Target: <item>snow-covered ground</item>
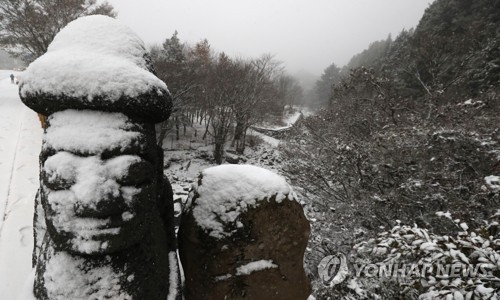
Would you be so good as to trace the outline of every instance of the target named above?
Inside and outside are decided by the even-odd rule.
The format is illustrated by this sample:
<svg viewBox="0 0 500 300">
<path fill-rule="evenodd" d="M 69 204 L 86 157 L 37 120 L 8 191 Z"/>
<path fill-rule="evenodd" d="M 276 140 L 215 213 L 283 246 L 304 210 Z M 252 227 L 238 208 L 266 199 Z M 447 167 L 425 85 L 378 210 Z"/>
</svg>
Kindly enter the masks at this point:
<svg viewBox="0 0 500 300">
<path fill-rule="evenodd" d="M 291 127 L 299 119 L 301 115 L 306 114 L 310 114 L 309 110 L 305 108 L 300 108 L 302 109 L 301 110 L 295 111 L 284 115 L 282 120 L 280 121 L 285 125 L 283 126 L 278 126 L 275 124 L 270 124 L 265 122 L 254 127 L 256 127 L 264 129 L 276 130 L 277 131 L 287 129 Z M 304 113 L 302 110 L 304 109 Z"/>
<path fill-rule="evenodd" d="M 0 299 L 16 299 L 22 292 L 25 281 L 29 277 L 31 269 L 31 254 L 33 246 L 32 224 L 33 216 L 33 205 L 38 185 L 38 157 L 41 145 L 42 131 L 36 114 L 23 105 L 18 96 L 18 86 L 10 82 L 10 74 L 19 75 L 18 71 L 0 70 L 0 295 Z"/>
</svg>

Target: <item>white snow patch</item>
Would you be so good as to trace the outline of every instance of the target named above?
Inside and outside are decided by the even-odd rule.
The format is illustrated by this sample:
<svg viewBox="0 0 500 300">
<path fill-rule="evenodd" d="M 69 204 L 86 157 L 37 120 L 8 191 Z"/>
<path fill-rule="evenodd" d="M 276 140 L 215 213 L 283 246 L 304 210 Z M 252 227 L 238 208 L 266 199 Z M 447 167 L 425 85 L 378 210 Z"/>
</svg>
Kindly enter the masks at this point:
<svg viewBox="0 0 500 300">
<path fill-rule="evenodd" d="M 127 205 L 131 208 L 133 197 L 142 189 L 126 186 L 121 186 L 117 181 L 125 176 L 130 166 L 143 160 L 138 156 L 132 155 L 123 155 L 107 160 L 103 160 L 98 156 L 81 157 L 65 151 L 61 151 L 47 158 L 43 166 L 43 171 L 46 175 L 49 182 L 65 182 L 69 187 L 65 190 L 53 190 L 42 184 L 43 190 L 47 197 L 47 202 L 56 213 L 50 216 L 53 225 L 60 231 L 68 232 L 75 235 L 72 244 L 75 250 L 86 253 L 90 253 L 107 248 L 108 244 L 92 240 L 96 235 L 107 234 L 116 235 L 120 233 L 120 228 L 107 228 L 111 222 L 110 218 L 91 218 L 75 217 L 80 209 L 95 209 L 100 202 L 122 196 Z M 126 211 L 121 214 L 124 221 L 130 221 L 134 216 L 131 212 Z"/>
<path fill-rule="evenodd" d="M 366 292 L 358 282 L 356 279 L 353 279 L 349 281 L 347 287 L 352 290 L 356 293 L 356 295 L 363 297 L 366 297 Z"/>
<path fill-rule="evenodd" d="M 37 269 L 33 268 L 28 277 L 24 283 L 24 286 L 17 298 L 19 300 L 37 300 L 34 294 L 34 289 L 33 291 L 35 276 L 36 270 Z"/>
<path fill-rule="evenodd" d="M 24 284 L 32 270 L 31 261 L 31 256 L 33 248 L 33 216 L 35 195 L 39 186 L 38 180 L 39 176 L 38 172 L 39 158 L 43 130 L 41 128 L 36 114 L 23 105 L 19 98 L 18 86 L 10 82 L 9 74 L 19 75 L 18 71 L 0 70 L 0 299 L 16 299 L 24 293 Z"/>
<path fill-rule="evenodd" d="M 179 280 L 178 275 L 179 274 L 178 265 L 177 255 L 176 251 L 170 251 L 168 257 L 169 255 L 169 291 L 168 295 L 167 300 L 175 300 L 177 299 L 177 295 L 179 288 L 178 284 Z"/>
<path fill-rule="evenodd" d="M 193 209 L 193 215 L 198 225 L 208 232 L 210 236 L 220 239 L 231 235 L 231 232 L 225 232 L 224 226 L 228 224 L 235 224 L 240 214 L 246 211 L 250 207 L 254 207 L 258 206 L 258 202 L 276 196 L 275 200 L 279 203 L 288 197 L 289 201 L 295 199 L 292 189 L 282 177 L 268 170 L 262 168 L 249 165 L 223 165 L 205 169 L 201 174 L 202 178 L 202 184 L 197 186 L 192 186 L 199 196 L 196 200 L 196 204 Z M 191 193 L 190 198 L 192 198 L 195 193 Z M 192 201 L 188 199 L 188 205 Z"/>
<path fill-rule="evenodd" d="M 264 142 L 273 147 L 276 148 L 280 145 L 281 141 L 277 139 L 261 133 L 256 131 L 252 129 L 250 129 L 250 131 L 249 135 L 257 136 L 261 138 Z"/>
<path fill-rule="evenodd" d="M 296 112 L 289 114 L 285 115 L 283 119 L 283 122 L 287 125 L 283 126 L 278 126 L 263 124 L 262 126 L 258 126 L 258 128 L 265 129 L 273 130 L 277 131 L 284 130 L 291 128 L 297 121 L 301 116 L 303 112 L 296 111 Z"/>
<path fill-rule="evenodd" d="M 449 219 L 452 220 L 451 213 L 449 211 L 445 212 L 439 211 L 435 213 L 438 217 L 444 217 Z"/>
<path fill-rule="evenodd" d="M 91 268 L 85 268 L 85 259 L 72 256 L 64 252 L 54 253 L 48 261 L 46 267 L 46 271 L 44 274 L 45 285 L 48 291 L 48 295 L 50 299 L 58 299 L 62 300 L 71 299 L 132 299 L 132 297 L 125 292 L 121 291 L 119 280 L 124 275 L 120 272 L 115 272 L 111 266 L 95 266 Z"/>
<path fill-rule="evenodd" d="M 489 175 L 491 176 L 486 176 L 484 179 L 486 183 L 487 186 L 491 191 L 496 192 L 500 191 L 500 178 L 499 176 Z"/>
<path fill-rule="evenodd" d="M 131 144 L 134 145 L 141 136 L 139 132 L 129 130 L 134 126 L 124 114 L 118 113 L 111 113 L 86 110 L 81 111 L 73 110 L 66 110 L 59 112 L 53 113 L 49 119 L 50 126 L 44 135 L 44 147 L 50 147 L 56 150 L 64 150 L 74 152 L 98 154 L 109 149 L 123 149 Z"/>
<path fill-rule="evenodd" d="M 47 159 L 44 164 L 43 170 L 47 175 L 49 182 L 52 181 L 62 180 L 71 184 L 70 190 L 52 191 L 47 189 L 49 198 L 49 204 L 55 206 L 72 204 L 76 201 L 90 208 L 95 208 L 98 202 L 110 197 L 115 198 L 121 195 L 122 187 L 116 182 L 125 176 L 129 167 L 133 164 L 141 161 L 140 156 L 130 155 L 124 155 L 105 161 L 96 156 L 85 157 L 81 157 L 65 151 L 61 151 Z M 133 187 L 138 192 L 141 190 Z"/>
<path fill-rule="evenodd" d="M 94 97 L 105 97 L 108 101 L 113 102 L 124 96 L 131 97 L 131 101 L 135 100 L 132 98 L 156 88 L 166 90 L 167 88 L 164 82 L 148 71 L 144 58 L 146 51 L 143 41 L 129 28 L 117 20 L 106 16 L 95 15 L 80 18 L 68 24 L 55 38 L 48 48 L 47 53 L 39 58 L 28 67 L 21 80 L 22 88 L 21 92 L 22 96 L 41 92 L 53 95 L 64 95 L 74 97 L 85 97 L 88 101 L 92 101 Z"/>
<path fill-rule="evenodd" d="M 217 276 L 214 278 L 215 282 L 224 281 L 229 279 L 233 277 L 232 276 L 231 274 L 227 274 L 223 275 Z"/>
<path fill-rule="evenodd" d="M 268 269 L 275 268 L 279 267 L 275 264 L 274 264 L 272 260 L 260 260 L 258 261 L 254 261 L 247 264 L 241 266 L 236 269 L 236 275 L 239 276 L 244 275 L 248 275 L 254 272 L 263 270 Z"/>
<path fill-rule="evenodd" d="M 123 221 L 127 221 L 131 220 L 134 216 L 135 215 L 131 213 L 127 211 L 127 212 L 122 213 L 122 217 L 121 215 Z"/>
</svg>

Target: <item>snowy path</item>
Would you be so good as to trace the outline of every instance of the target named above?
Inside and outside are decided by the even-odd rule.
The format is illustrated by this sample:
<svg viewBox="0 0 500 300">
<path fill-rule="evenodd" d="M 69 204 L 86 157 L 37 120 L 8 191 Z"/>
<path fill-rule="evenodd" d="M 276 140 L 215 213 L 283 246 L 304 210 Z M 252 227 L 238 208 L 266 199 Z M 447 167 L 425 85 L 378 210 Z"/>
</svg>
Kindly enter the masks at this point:
<svg viewBox="0 0 500 300">
<path fill-rule="evenodd" d="M 9 190 L 15 153 L 22 120 L 20 117 L 23 111 L 23 107 L 22 103 L 18 103 L 19 99 L 17 95 L 17 86 L 10 83 L 10 79 L 8 77 L 11 73 L 8 71 L 0 71 L 0 228 L 2 228 L 3 221 L 7 202 L 6 201 Z"/>
<path fill-rule="evenodd" d="M 16 299 L 21 293 L 25 281 L 31 270 L 31 253 L 33 245 L 32 227 L 33 209 L 33 203 L 38 185 L 38 157 L 41 145 L 42 132 L 36 114 L 23 105 L 19 99 L 17 86 L 10 83 L 9 75 L 14 72 L 0 70 L 0 299 Z"/>
</svg>

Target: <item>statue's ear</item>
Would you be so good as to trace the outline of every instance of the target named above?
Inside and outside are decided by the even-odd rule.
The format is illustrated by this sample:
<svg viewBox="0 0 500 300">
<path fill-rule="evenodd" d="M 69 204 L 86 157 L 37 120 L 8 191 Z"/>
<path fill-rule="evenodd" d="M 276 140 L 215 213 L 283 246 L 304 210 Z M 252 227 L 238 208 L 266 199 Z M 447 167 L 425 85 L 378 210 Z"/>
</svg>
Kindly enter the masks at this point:
<svg viewBox="0 0 500 300">
<path fill-rule="evenodd" d="M 47 127 L 47 117 L 40 113 L 38 113 L 38 117 L 40 121 L 42 129 L 46 129 Z"/>
</svg>

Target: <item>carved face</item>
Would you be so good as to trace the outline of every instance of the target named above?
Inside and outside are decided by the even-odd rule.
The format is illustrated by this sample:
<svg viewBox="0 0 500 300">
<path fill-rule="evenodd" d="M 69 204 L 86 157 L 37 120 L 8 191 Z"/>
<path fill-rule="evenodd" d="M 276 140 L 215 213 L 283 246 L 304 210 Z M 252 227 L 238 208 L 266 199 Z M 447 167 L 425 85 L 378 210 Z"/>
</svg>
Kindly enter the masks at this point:
<svg viewBox="0 0 500 300">
<path fill-rule="evenodd" d="M 42 152 L 42 202 L 45 212 L 48 231 L 57 248 L 80 254 L 99 254 L 115 252 L 131 246 L 139 242 L 149 228 L 152 210 L 156 208 L 157 182 L 154 153 L 154 141 L 150 142 L 154 132 L 143 124 L 134 123 L 122 114 L 94 112 L 63 111 L 49 117 L 49 126 L 44 137 L 44 144 Z"/>
</svg>

